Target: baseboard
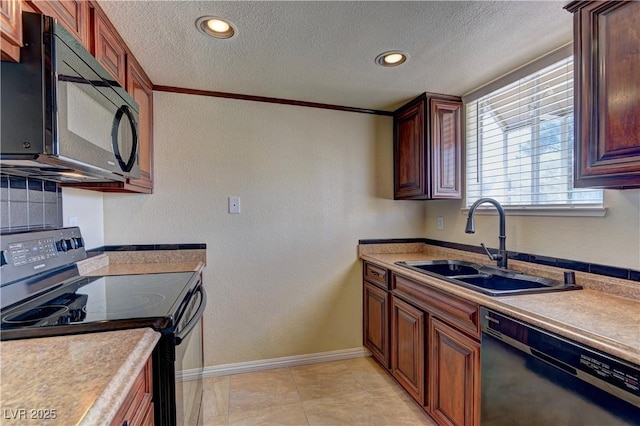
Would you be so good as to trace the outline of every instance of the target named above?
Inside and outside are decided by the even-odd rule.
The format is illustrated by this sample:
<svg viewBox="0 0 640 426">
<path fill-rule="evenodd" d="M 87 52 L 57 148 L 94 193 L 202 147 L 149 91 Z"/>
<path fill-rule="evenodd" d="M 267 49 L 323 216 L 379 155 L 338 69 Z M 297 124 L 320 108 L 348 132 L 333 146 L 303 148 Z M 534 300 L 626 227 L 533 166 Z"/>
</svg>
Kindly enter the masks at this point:
<svg viewBox="0 0 640 426">
<path fill-rule="evenodd" d="M 304 365 L 369 356 L 372 354 L 365 348 L 361 347 L 356 348 L 293 356 L 292 356 L 228 364 L 224 364 L 215 366 L 205 367 L 202 373 L 202 378 L 209 378 L 237 374 Z M 196 368 L 192 370 L 186 370 L 177 374 L 177 381 L 183 381 L 193 380 L 199 378 L 199 372 Z"/>
</svg>

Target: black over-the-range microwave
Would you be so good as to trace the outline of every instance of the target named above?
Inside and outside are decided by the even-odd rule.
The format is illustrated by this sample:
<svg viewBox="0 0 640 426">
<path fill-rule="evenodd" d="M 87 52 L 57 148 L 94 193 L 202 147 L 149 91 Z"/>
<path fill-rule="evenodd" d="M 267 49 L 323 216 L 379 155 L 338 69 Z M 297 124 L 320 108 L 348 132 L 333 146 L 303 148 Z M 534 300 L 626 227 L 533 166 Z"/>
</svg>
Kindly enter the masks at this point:
<svg viewBox="0 0 640 426">
<path fill-rule="evenodd" d="M 15 63 L 2 61 L 0 66 L 1 92 L 1 120 L 0 173 L 30 177 L 60 182 L 110 182 L 139 177 L 138 150 L 138 118 L 139 108 L 136 102 L 88 51 L 53 18 L 37 14 L 24 12 L 23 17 L 23 46 L 20 52 L 21 62 Z"/>
</svg>

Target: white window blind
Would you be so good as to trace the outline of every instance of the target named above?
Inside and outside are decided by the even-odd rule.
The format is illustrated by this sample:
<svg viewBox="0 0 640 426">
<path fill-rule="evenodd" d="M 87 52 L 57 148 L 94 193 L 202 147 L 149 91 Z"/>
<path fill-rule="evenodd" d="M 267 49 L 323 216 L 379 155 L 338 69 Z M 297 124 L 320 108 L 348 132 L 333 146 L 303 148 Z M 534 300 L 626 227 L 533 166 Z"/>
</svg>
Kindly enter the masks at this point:
<svg viewBox="0 0 640 426">
<path fill-rule="evenodd" d="M 602 206 L 602 190 L 573 189 L 573 128 L 574 124 L 573 101 L 573 58 L 569 57 L 530 74 L 466 104 L 466 203 L 468 207 L 479 198 L 492 197 L 505 206 L 536 207 Z"/>
</svg>

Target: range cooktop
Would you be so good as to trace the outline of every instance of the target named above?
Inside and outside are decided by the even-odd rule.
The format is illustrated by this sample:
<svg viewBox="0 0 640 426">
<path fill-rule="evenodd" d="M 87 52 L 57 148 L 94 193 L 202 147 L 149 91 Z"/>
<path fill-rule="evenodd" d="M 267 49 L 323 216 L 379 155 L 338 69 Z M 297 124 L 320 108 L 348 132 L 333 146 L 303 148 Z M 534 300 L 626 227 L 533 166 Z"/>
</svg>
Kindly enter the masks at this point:
<svg viewBox="0 0 640 426">
<path fill-rule="evenodd" d="M 199 284 L 199 274 L 195 272 L 185 272 L 107 276 L 80 276 L 75 263 L 79 259 L 86 258 L 83 241 L 74 228 L 62 230 L 3 236 L 3 249 L 1 253 L 4 261 L 0 291 L 2 306 L 0 314 L 0 339 L 5 340 L 120 329 L 147 326 L 165 332 L 170 331 L 176 326 L 175 321 L 186 307 L 187 302 Z"/>
</svg>

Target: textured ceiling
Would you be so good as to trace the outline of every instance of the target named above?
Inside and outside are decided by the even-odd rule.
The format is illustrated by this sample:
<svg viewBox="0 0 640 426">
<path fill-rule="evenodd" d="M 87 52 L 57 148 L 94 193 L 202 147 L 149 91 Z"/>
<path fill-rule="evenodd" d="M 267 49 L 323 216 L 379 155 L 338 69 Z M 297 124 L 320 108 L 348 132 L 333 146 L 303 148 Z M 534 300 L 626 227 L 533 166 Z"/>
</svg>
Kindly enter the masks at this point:
<svg viewBox="0 0 640 426">
<path fill-rule="evenodd" d="M 286 2 L 282 1 L 151 1 L 101 0 L 100 4 L 154 83 L 160 85 L 298 100 L 374 109 L 391 110 L 424 91 L 461 95 L 572 40 L 572 15 L 563 9 L 565 1 L 419 1 L 415 2 L 315 1 Z M 220 16 L 233 22 L 239 32 L 232 39 L 218 40 L 204 36 L 195 27 L 196 19 L 204 15 Z M 409 54 L 409 60 L 398 68 L 384 68 L 374 63 L 376 55 L 389 50 L 401 50 Z"/>
</svg>

